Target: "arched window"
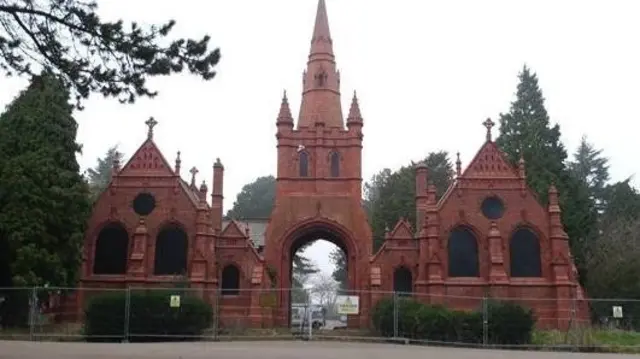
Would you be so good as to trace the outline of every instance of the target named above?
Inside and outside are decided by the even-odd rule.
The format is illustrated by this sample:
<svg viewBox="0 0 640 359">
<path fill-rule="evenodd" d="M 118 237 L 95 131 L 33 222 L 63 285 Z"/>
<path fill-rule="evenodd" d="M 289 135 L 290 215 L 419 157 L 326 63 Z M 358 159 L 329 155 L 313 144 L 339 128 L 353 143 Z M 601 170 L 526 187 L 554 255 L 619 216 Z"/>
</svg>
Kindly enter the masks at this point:
<svg viewBox="0 0 640 359">
<path fill-rule="evenodd" d="M 308 177 L 308 169 L 309 165 L 308 160 L 308 154 L 304 151 L 303 151 L 299 153 L 299 176 L 302 177 Z"/>
<path fill-rule="evenodd" d="M 332 152 L 330 156 L 330 167 L 331 177 L 339 177 L 340 175 L 340 154 L 337 152 Z"/>
<path fill-rule="evenodd" d="M 448 246 L 448 273 L 450 277 L 479 277 L 478 246 L 477 241 L 473 233 L 465 228 L 459 227 L 452 230 L 449 237 Z"/>
<path fill-rule="evenodd" d="M 221 287 L 221 295 L 239 295 L 240 279 L 240 271 L 236 266 L 232 265 L 228 265 L 224 267 L 222 272 Z"/>
<path fill-rule="evenodd" d="M 410 270 L 405 267 L 399 267 L 394 271 L 393 284 L 394 292 L 400 296 L 410 296 L 412 292 L 413 287 L 412 286 L 412 274 Z"/>
<path fill-rule="evenodd" d="M 510 240 L 510 259 L 511 277 L 542 277 L 540 247 L 539 239 L 536 234 L 531 230 L 527 228 L 519 228 L 512 236 Z"/>
<path fill-rule="evenodd" d="M 111 275 L 124 274 L 126 273 L 129 237 L 127 232 L 123 225 L 116 223 L 111 223 L 104 227 L 99 233 L 96 240 L 94 256 L 93 269 L 93 274 Z"/>
<path fill-rule="evenodd" d="M 154 275 L 186 275 L 187 264 L 188 238 L 186 232 L 181 228 L 175 224 L 171 224 L 164 227 L 159 233 L 156 239 Z"/>
</svg>

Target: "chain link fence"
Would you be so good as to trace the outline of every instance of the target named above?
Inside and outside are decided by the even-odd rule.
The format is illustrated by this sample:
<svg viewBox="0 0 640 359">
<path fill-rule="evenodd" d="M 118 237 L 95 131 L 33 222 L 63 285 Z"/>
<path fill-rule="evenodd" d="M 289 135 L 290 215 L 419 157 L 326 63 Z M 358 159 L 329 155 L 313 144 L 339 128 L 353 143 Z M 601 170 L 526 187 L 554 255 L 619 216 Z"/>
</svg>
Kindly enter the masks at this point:
<svg viewBox="0 0 640 359">
<path fill-rule="evenodd" d="M 546 348 L 568 350 L 598 350 L 640 352 L 640 299 L 561 299 L 481 297 L 389 292 L 360 292 L 354 291 L 325 293 L 314 288 L 246 290 L 221 291 L 192 288 L 132 288 L 0 288 L 0 339 L 75 341 L 149 341 L 259 339 L 303 339 L 387 341 L 424 344 L 489 347 Z"/>
</svg>

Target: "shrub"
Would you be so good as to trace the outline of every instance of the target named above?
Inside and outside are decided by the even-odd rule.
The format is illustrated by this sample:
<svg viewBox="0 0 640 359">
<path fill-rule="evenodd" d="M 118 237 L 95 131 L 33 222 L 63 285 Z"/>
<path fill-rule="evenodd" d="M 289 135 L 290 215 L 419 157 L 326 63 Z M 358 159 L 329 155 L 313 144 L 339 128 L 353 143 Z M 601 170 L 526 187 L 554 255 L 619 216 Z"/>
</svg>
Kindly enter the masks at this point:
<svg viewBox="0 0 640 359">
<path fill-rule="evenodd" d="M 171 294 L 177 294 L 170 291 L 146 291 L 129 293 L 128 330 L 130 341 L 160 341 L 183 340 L 201 335 L 203 331 L 211 326 L 213 318 L 213 311 L 210 305 L 200 298 L 189 296 L 181 296 L 180 308 L 173 308 L 169 306 Z M 87 341 L 119 341 L 125 339 L 125 309 L 127 305 L 127 293 L 118 292 L 99 296 L 92 299 L 85 310 L 85 337 Z"/>
<path fill-rule="evenodd" d="M 535 319 L 531 310 L 512 302 L 500 302 L 491 300 L 487 303 L 488 325 L 488 335 L 490 344 L 526 344 L 531 342 L 531 338 L 535 323 Z"/>
<path fill-rule="evenodd" d="M 430 305 L 422 303 L 410 298 L 397 298 L 397 312 L 398 336 L 406 338 L 439 342 L 476 343 L 483 343 L 483 315 L 481 311 L 470 312 L 451 310 L 439 305 Z M 524 344 L 530 342 L 535 321 L 531 312 L 516 304 L 490 301 L 487 306 L 489 311 L 488 336 L 490 344 Z M 392 297 L 382 299 L 376 303 L 372 311 L 372 319 L 374 328 L 380 335 L 389 337 L 394 335 L 394 301 Z"/>
</svg>

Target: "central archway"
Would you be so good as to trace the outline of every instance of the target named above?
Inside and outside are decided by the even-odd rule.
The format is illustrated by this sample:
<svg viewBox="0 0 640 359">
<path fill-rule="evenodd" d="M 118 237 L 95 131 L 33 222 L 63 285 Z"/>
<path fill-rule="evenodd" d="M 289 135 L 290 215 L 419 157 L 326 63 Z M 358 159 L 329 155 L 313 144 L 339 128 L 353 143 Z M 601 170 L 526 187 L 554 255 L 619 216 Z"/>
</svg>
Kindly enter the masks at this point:
<svg viewBox="0 0 640 359">
<path fill-rule="evenodd" d="M 279 263 L 281 286 L 280 302 L 279 305 L 280 313 L 283 313 L 283 319 L 286 320 L 287 326 L 291 324 L 292 291 L 293 283 L 293 258 L 300 248 L 308 244 L 319 240 L 323 240 L 332 243 L 343 253 L 346 264 L 346 276 L 345 285 L 342 289 L 351 290 L 355 289 L 356 277 L 356 265 L 355 261 L 358 249 L 352 235 L 348 229 L 336 223 L 326 220 L 313 220 L 300 223 L 292 227 L 283 238 L 281 250 L 282 256 Z"/>
</svg>

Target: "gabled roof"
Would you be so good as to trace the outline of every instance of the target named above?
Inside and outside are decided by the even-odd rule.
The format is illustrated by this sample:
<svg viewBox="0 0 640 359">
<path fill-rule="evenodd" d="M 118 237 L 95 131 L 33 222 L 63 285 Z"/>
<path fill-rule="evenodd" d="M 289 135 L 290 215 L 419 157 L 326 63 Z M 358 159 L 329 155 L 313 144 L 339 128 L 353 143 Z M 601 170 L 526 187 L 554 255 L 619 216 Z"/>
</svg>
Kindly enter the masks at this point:
<svg viewBox="0 0 640 359">
<path fill-rule="evenodd" d="M 414 239 L 412 232 L 411 227 L 408 221 L 403 218 L 401 218 L 397 223 L 393 230 L 388 234 L 387 238 L 391 240 L 396 239 Z"/>
<path fill-rule="evenodd" d="M 467 179 L 480 178 L 484 179 L 493 178 L 501 178 L 499 179 L 509 178 L 518 179 L 519 176 L 516 168 L 510 164 L 505 155 L 493 141 L 486 141 L 474 157 L 463 173 L 461 174 L 460 178 Z"/>
<path fill-rule="evenodd" d="M 152 176 L 156 177 L 175 176 L 175 173 L 171 166 L 151 138 L 148 138 L 134 153 L 134 154 L 118 174 L 120 176 Z"/>
</svg>

